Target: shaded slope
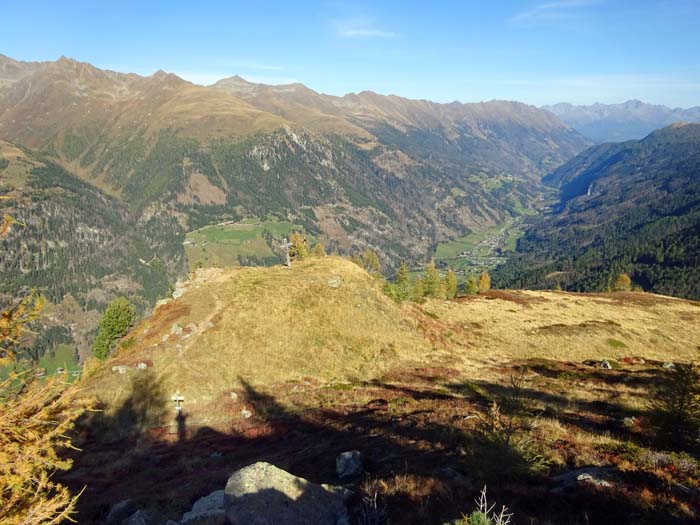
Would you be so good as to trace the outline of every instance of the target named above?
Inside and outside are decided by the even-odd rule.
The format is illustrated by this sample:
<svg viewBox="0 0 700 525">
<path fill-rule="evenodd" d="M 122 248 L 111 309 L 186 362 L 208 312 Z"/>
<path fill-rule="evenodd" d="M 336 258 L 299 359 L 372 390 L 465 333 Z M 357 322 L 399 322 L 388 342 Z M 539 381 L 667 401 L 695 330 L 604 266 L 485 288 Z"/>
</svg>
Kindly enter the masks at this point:
<svg viewBox="0 0 700 525">
<path fill-rule="evenodd" d="M 535 222 L 518 245 L 519 258 L 509 262 L 497 272 L 499 285 L 544 287 L 559 284 L 575 290 L 602 290 L 611 286 L 618 272 L 629 272 L 635 282 L 647 290 L 697 299 L 700 295 L 700 176 L 700 124 L 675 125 L 653 133 L 641 141 L 602 145 L 591 148 L 551 174 L 544 180 L 561 188 L 561 202 L 549 216 Z"/>
</svg>

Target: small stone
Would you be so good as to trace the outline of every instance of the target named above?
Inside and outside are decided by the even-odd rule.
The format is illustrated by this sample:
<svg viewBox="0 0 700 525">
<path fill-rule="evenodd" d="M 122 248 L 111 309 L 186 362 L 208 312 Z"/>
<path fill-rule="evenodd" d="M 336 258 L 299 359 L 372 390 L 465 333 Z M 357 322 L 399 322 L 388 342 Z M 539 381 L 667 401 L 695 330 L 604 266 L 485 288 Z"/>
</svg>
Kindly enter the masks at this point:
<svg viewBox="0 0 700 525">
<path fill-rule="evenodd" d="M 116 365 L 111 368 L 112 372 L 116 372 L 120 374 L 124 374 L 128 372 L 129 368 L 128 366 L 124 365 Z"/>
<path fill-rule="evenodd" d="M 675 369 L 675 364 L 671 362 L 667 362 L 662 365 L 662 367 L 667 370 L 674 369 Z"/>
<path fill-rule="evenodd" d="M 138 510 L 127 519 L 122 521 L 122 525 L 155 525 L 159 522 L 155 515 L 147 511 L 142 510 Z"/>
<path fill-rule="evenodd" d="M 184 288 L 177 288 L 173 291 L 172 295 L 172 299 L 177 299 L 181 297 L 184 293 Z"/>
<path fill-rule="evenodd" d="M 246 408 L 243 408 L 241 411 L 241 415 L 244 419 L 248 419 L 252 417 L 252 412 Z"/>
<path fill-rule="evenodd" d="M 576 479 L 580 483 L 586 483 L 591 484 L 602 487 L 612 487 L 611 483 L 604 479 L 594 476 L 590 473 L 583 473 L 578 475 Z"/>
<path fill-rule="evenodd" d="M 623 425 L 628 428 L 629 428 L 633 427 L 637 425 L 637 419 L 633 417 L 625 417 L 623 420 Z"/>
<path fill-rule="evenodd" d="M 361 453 L 356 450 L 351 450 L 353 451 L 344 452 L 338 455 L 336 459 L 336 471 L 340 479 L 352 478 L 358 476 L 362 473 L 362 464 Z"/>
<path fill-rule="evenodd" d="M 612 367 L 608 360 L 602 360 L 600 364 L 600 368 L 605 369 L 612 369 Z"/>
<path fill-rule="evenodd" d="M 148 368 L 148 364 L 144 362 L 139 362 L 137 366 L 137 369 L 143 370 Z"/>
<path fill-rule="evenodd" d="M 176 323 L 172 325 L 170 332 L 173 335 L 181 335 L 183 332 L 183 328 L 177 323 Z"/>
<path fill-rule="evenodd" d="M 339 276 L 335 276 L 328 280 L 328 286 L 332 288 L 336 289 L 340 287 L 342 283 L 342 278 Z"/>
<path fill-rule="evenodd" d="M 237 401 L 239 397 L 237 393 L 235 392 L 231 392 L 230 394 L 230 398 L 235 401 Z"/>
</svg>

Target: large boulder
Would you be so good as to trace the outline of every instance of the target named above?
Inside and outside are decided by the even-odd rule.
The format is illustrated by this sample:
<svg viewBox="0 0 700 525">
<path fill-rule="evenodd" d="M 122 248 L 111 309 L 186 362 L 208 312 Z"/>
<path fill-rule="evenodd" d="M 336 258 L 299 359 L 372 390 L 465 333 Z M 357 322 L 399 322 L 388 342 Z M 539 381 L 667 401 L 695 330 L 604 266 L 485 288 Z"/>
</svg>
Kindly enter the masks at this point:
<svg viewBox="0 0 700 525">
<path fill-rule="evenodd" d="M 283 523 L 287 525 L 349 525 L 349 518 L 346 505 L 348 494 L 345 490 L 312 483 L 265 462 L 258 462 L 235 472 L 228 480 L 224 495 L 224 505 L 227 517 L 231 525 L 270 525 Z"/>
</svg>

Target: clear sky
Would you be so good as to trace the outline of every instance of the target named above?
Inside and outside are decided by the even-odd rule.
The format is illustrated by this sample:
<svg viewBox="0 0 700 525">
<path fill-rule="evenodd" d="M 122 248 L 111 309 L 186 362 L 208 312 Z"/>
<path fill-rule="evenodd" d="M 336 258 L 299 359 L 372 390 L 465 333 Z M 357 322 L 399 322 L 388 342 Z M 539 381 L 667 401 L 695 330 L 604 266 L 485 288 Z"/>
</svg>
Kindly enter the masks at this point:
<svg viewBox="0 0 700 525">
<path fill-rule="evenodd" d="M 636 98 L 649 102 L 686 107 L 700 104 L 700 0 L 534 0 L 376 1 L 204 1 L 200 0 L 140 1 L 44 1 L 22 0 L 4 2 L 0 12 L 0 53 L 22 60 L 53 60 L 63 55 L 110 69 L 149 74 L 161 68 L 204 85 L 236 73 L 250 80 L 269 83 L 302 82 L 315 90 L 337 95 L 364 90 L 441 101 L 518 100 L 539 105 L 564 101 L 573 103 L 616 102 Z"/>
</svg>

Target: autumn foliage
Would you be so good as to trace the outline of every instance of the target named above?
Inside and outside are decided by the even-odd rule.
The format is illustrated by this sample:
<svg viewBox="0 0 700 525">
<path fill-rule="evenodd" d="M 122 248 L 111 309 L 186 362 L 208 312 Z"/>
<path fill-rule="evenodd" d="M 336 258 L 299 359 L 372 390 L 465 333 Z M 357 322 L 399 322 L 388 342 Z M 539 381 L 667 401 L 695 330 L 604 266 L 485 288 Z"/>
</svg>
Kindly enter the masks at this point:
<svg viewBox="0 0 700 525">
<path fill-rule="evenodd" d="M 71 447 L 69 435 L 75 421 L 85 409 L 85 403 L 77 402 L 74 396 L 75 389 L 65 383 L 65 377 L 37 378 L 33 370 L 12 373 L 0 383 L 0 525 L 53 525 L 69 520 L 74 512 L 77 495 L 73 495 L 64 487 L 52 480 L 53 473 L 70 468 L 71 462 L 60 455 L 61 450 Z M 11 365 L 18 360 L 17 347 L 28 324 L 38 316 L 43 302 L 35 295 L 31 295 L 0 310 L 0 365 Z M 0 227 L 0 237 L 8 233 L 11 223 L 6 217 Z"/>
</svg>

